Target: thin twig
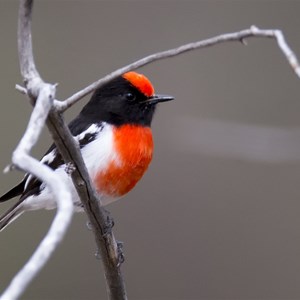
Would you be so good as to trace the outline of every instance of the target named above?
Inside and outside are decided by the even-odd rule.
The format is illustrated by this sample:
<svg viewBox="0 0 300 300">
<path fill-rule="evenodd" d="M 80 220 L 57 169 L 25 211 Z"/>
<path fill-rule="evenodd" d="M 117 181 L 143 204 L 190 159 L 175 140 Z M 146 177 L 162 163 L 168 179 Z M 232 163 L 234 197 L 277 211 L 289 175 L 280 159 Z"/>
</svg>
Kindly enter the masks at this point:
<svg viewBox="0 0 300 300">
<path fill-rule="evenodd" d="M 81 155 L 80 150 L 63 119 L 60 112 L 53 108 L 51 110 L 47 120 L 47 125 L 52 135 L 54 141 L 65 162 L 74 166 L 71 176 L 75 187 L 87 213 L 89 220 L 93 227 L 95 238 L 103 263 L 109 299 L 127 299 L 125 286 L 120 266 L 120 255 L 117 243 L 111 229 L 111 221 L 106 212 L 100 205 L 100 202 L 91 182 L 86 168 Z M 25 80 L 26 88 L 15 86 L 19 91 L 29 96 L 34 104 L 40 89 L 44 84 L 39 76 L 35 66 L 32 53 L 31 38 L 31 34 L 27 33 L 19 38 L 20 49 L 26 53 L 26 55 L 20 54 L 21 66 L 21 72 Z M 19 28 L 23 30 L 30 30 L 30 25 L 31 11 L 33 2 L 29 0 L 21 0 L 20 9 L 26 8 L 28 10 L 24 15 L 28 18 L 22 27 L 22 19 L 19 24 L 21 24 Z M 28 39 L 27 43 L 22 40 L 25 36 Z M 27 55 L 31 55 L 28 59 Z"/>
<path fill-rule="evenodd" d="M 75 166 L 75 170 L 72 174 L 73 181 L 78 193 L 81 198 L 93 227 L 96 241 L 102 256 L 108 288 L 109 299 L 126 299 L 126 293 L 124 283 L 120 269 L 117 245 L 109 226 L 109 221 L 105 212 L 99 205 L 95 192 L 91 184 L 79 150 L 72 137 L 60 113 L 73 105 L 83 97 L 114 78 L 124 73 L 158 60 L 178 55 L 182 53 L 230 41 L 239 41 L 245 43 L 245 39 L 251 37 L 258 37 L 275 38 L 281 50 L 296 73 L 300 77 L 300 69 L 298 61 L 295 55 L 287 44 L 281 31 L 279 30 L 262 30 L 252 25 L 252 28 L 233 33 L 224 34 L 205 40 L 185 45 L 169 50 L 150 55 L 131 64 L 117 70 L 88 86 L 62 102 L 54 100 L 54 106 L 49 115 L 47 122 L 54 140 L 66 163 L 70 162 Z M 21 72 L 25 80 L 26 89 L 17 87 L 22 93 L 29 95 L 33 103 L 38 97 L 38 103 L 40 98 L 39 94 L 43 89 L 44 84 L 35 67 L 32 51 L 30 21 L 31 19 L 32 0 L 23 0 L 20 5 L 19 28 L 19 38 L 18 42 L 21 65 Z M 34 171 L 29 170 L 28 165 L 22 165 L 24 169 L 39 177 L 39 173 Z M 18 162 L 19 156 L 15 154 L 14 159 Z M 24 284 L 23 292 L 25 290 L 26 284 Z M 51 185 L 47 180 L 42 180 Z M 28 158 L 26 155 L 22 157 Z"/>
<path fill-rule="evenodd" d="M 54 108 L 50 113 L 48 118 L 47 125 L 52 134 L 57 147 L 62 155 L 65 162 L 74 165 L 74 170 L 71 175 L 74 185 L 83 204 L 93 229 L 96 243 L 100 254 L 104 269 L 107 286 L 108 299 L 127 299 L 125 285 L 121 271 L 120 258 L 117 243 L 111 229 L 112 226 L 110 218 L 104 209 L 100 206 L 100 202 L 91 182 L 86 168 L 79 150 L 79 147 L 76 143 L 61 115 Z"/>
<path fill-rule="evenodd" d="M 152 54 L 121 68 L 98 80 L 81 90 L 71 96 L 64 101 L 55 101 L 55 105 L 59 111 L 64 111 L 73 105 L 85 96 L 108 82 L 124 73 L 138 68 L 159 60 L 169 58 L 187 52 L 216 45 L 221 43 L 235 41 L 242 42 L 245 46 L 245 38 L 256 37 L 272 38 L 276 40 L 278 45 L 296 74 L 300 79 L 300 66 L 296 56 L 287 43 L 281 31 L 280 30 L 266 29 L 260 29 L 255 26 L 251 26 L 251 28 L 236 32 L 223 34 L 207 39 L 187 44 L 168 50 Z"/>
<path fill-rule="evenodd" d="M 49 111 L 52 105 L 52 100 L 56 89 L 50 85 L 43 85 L 37 100 L 26 131 L 19 144 L 13 154 L 12 162 L 19 168 L 34 175 L 49 185 L 57 202 L 58 208 L 57 213 L 48 232 L 32 256 L 19 272 L 16 274 L 10 284 L 1 296 L 0 300 L 11 300 L 19 298 L 26 288 L 43 267 L 48 260 L 60 241 L 63 239 L 64 235 L 72 216 L 73 205 L 70 193 L 61 179 L 47 166 L 41 163 L 29 155 L 31 149 L 37 141 L 44 125 Z"/>
<path fill-rule="evenodd" d="M 46 84 L 41 79 L 35 67 L 32 53 L 31 34 L 31 28 L 30 24 L 33 1 L 29 0 L 20 2 L 18 32 L 18 41 L 20 65 L 21 73 L 27 88 L 27 93 L 35 104 L 28 126 L 24 135 L 13 154 L 12 161 L 14 165 L 23 170 L 32 174 L 47 184 L 53 192 L 53 196 L 57 203 L 57 213 L 47 234 L 26 264 L 23 267 L 15 276 L 0 298 L 2 300 L 12 300 L 16 299 L 22 295 L 30 283 L 43 267 L 46 263 L 57 246 L 62 240 L 71 220 L 73 213 L 73 204 L 70 192 L 62 179 L 48 167 L 30 156 L 30 152 L 32 148 L 36 143 L 39 137 L 49 112 L 52 107 L 56 89 L 55 85 Z"/>
<path fill-rule="evenodd" d="M 31 20 L 32 14 L 33 0 L 28 0 L 24 6 L 20 6 L 19 10 L 18 27 L 18 51 L 20 66 L 20 70 L 23 77 L 24 82 L 27 88 L 28 89 L 37 88 L 41 88 L 42 80 L 35 66 L 32 47 L 31 28 Z M 38 94 L 38 91 L 31 91 L 36 95 Z"/>
</svg>

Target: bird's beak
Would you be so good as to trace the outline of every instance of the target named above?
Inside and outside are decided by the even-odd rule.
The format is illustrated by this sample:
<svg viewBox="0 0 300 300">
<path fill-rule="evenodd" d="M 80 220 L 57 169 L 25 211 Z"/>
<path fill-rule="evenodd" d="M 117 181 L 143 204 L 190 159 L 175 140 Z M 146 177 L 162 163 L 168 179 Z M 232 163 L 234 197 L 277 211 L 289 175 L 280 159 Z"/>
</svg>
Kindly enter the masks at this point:
<svg viewBox="0 0 300 300">
<path fill-rule="evenodd" d="M 150 97 L 149 97 L 147 101 L 148 103 L 152 104 L 156 104 L 160 102 L 165 102 L 170 101 L 174 99 L 174 97 L 167 95 L 154 95 Z"/>
</svg>

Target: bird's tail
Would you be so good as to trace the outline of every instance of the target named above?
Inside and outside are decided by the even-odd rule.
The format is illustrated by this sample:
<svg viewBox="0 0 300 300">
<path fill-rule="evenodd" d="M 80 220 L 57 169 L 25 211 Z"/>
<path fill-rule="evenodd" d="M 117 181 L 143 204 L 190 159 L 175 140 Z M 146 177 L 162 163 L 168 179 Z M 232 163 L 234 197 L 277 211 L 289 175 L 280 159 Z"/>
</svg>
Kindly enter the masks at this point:
<svg viewBox="0 0 300 300">
<path fill-rule="evenodd" d="M 17 203 L 1 216 L 0 217 L 0 231 L 1 231 L 8 225 L 21 215 L 24 211 L 24 208 L 22 204 L 23 201 L 18 201 Z"/>
</svg>

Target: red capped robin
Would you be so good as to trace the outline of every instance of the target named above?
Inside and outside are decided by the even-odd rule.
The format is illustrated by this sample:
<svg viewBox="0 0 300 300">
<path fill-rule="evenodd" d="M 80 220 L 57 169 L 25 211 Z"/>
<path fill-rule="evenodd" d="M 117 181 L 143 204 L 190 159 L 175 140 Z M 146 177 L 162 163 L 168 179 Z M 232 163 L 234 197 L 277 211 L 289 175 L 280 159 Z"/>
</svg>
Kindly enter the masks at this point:
<svg viewBox="0 0 300 300">
<path fill-rule="evenodd" d="M 153 141 L 152 132 L 150 127 L 157 104 L 175 99 L 166 95 L 158 95 L 154 93 L 154 89 L 150 81 L 144 75 L 134 72 L 128 72 L 102 86 L 95 91 L 90 100 L 84 107 L 79 114 L 69 125 L 70 131 L 79 144 L 82 156 L 87 168 L 90 177 L 99 195 L 102 204 L 106 205 L 118 199 L 130 191 L 142 177 L 151 162 L 153 153 Z M 52 209 L 57 206 L 47 185 L 30 174 L 25 174 L 23 180 L 0 198 L 0 203 L 19 196 L 19 201 L 0 218 L 0 231 L 25 211 L 44 208 Z M 82 204 L 73 185 L 70 175 L 66 171 L 66 165 L 63 160 L 54 143 L 40 161 L 55 171 L 69 186 L 72 194 L 75 210 L 83 211 Z"/>
</svg>

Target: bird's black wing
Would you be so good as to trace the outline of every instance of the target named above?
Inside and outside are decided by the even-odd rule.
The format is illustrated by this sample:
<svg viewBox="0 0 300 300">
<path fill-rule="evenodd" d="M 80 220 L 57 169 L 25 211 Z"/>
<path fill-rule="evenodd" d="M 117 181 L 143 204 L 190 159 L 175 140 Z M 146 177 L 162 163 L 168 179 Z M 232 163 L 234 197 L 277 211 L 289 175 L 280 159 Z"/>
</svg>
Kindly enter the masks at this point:
<svg viewBox="0 0 300 300">
<path fill-rule="evenodd" d="M 103 126 L 102 122 L 93 123 L 85 118 L 81 118 L 80 115 L 69 124 L 69 128 L 73 136 L 78 136 L 78 140 L 80 148 L 83 148 L 88 143 L 93 141 L 98 133 L 98 132 L 102 130 Z M 25 174 L 23 180 L 17 185 L 6 193 L 0 197 L 0 202 L 4 202 L 8 200 L 17 196 L 21 196 L 20 200 L 24 199 L 32 195 L 37 195 L 41 192 L 41 188 L 42 182 L 35 177 L 29 174 Z M 48 166 L 53 170 L 64 164 L 61 154 L 57 150 L 55 144 L 53 143 L 43 157 L 41 161 Z M 98 130 L 89 132 L 86 130 L 93 124 L 97 126 Z"/>
<path fill-rule="evenodd" d="M 10 199 L 20 195 L 23 193 L 26 181 L 28 177 L 29 176 L 25 176 L 23 180 L 17 185 L 0 197 L 0 202 L 4 202 Z"/>
</svg>

